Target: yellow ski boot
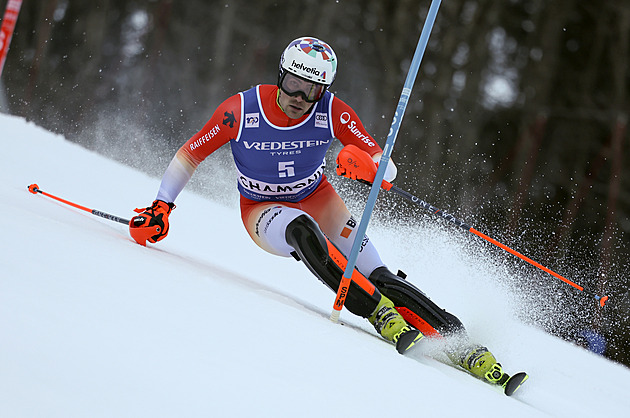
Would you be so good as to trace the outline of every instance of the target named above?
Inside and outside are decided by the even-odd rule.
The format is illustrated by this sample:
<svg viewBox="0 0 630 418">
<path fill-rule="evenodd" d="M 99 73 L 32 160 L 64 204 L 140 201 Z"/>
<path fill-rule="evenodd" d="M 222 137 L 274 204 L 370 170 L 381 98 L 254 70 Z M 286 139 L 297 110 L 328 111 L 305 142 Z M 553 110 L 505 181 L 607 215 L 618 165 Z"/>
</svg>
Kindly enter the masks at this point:
<svg viewBox="0 0 630 418">
<path fill-rule="evenodd" d="M 400 313 L 396 309 L 392 301 L 383 295 L 381 295 L 381 299 L 375 310 L 368 319 L 382 337 L 395 344 L 398 352 L 403 354 L 423 338 L 423 334 L 419 331 L 410 327 Z"/>
</svg>

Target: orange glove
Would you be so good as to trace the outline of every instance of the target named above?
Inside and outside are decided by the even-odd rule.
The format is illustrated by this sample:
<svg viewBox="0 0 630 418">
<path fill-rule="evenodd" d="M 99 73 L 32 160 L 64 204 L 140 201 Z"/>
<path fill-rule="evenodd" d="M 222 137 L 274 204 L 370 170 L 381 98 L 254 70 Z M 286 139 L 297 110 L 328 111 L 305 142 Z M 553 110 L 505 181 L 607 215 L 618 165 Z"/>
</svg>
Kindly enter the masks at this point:
<svg viewBox="0 0 630 418">
<path fill-rule="evenodd" d="M 374 157 L 370 157 L 368 153 L 353 145 L 346 145 L 339 153 L 336 160 L 337 164 L 336 172 L 338 175 L 363 182 L 373 183 L 379 164 L 378 162 L 374 161 Z M 389 191 L 392 187 L 391 181 L 396 177 L 397 169 L 390 157 L 385 171 L 383 181 L 381 187 Z M 374 156 L 380 159 L 382 152 Z"/>
<path fill-rule="evenodd" d="M 152 243 L 162 240 L 168 234 L 169 228 L 168 216 L 175 207 L 175 203 L 169 203 L 159 200 L 155 200 L 151 207 L 134 209 L 134 211 L 140 214 L 132 218 L 129 224 L 130 234 L 135 241 L 139 244 L 145 246 L 147 240 Z"/>
<path fill-rule="evenodd" d="M 339 153 L 336 160 L 337 164 L 336 174 L 355 180 L 360 180 L 372 183 L 377 171 L 377 164 L 373 161 L 371 156 L 366 152 L 353 145 L 346 145 Z"/>
</svg>

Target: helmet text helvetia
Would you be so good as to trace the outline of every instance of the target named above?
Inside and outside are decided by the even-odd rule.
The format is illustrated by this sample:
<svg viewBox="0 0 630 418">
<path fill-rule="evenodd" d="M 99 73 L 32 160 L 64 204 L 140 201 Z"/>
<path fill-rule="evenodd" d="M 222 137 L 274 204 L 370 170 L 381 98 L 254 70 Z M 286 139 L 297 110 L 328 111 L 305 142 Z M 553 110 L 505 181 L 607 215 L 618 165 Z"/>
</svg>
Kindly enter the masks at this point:
<svg viewBox="0 0 630 418">
<path fill-rule="evenodd" d="M 291 64 L 291 67 L 296 69 L 297 70 L 303 71 L 307 73 L 312 74 L 316 76 L 320 76 L 322 74 L 321 73 L 318 69 L 314 67 L 310 67 L 306 66 L 302 63 L 297 63 L 294 59 Z"/>
</svg>

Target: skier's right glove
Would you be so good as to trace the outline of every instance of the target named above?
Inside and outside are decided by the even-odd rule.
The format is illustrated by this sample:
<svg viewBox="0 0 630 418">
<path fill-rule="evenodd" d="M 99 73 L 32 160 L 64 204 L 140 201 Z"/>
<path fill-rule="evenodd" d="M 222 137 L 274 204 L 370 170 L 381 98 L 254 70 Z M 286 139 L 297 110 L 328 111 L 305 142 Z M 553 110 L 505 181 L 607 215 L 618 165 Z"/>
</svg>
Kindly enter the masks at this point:
<svg viewBox="0 0 630 418">
<path fill-rule="evenodd" d="M 135 241 L 139 244 L 145 246 L 147 240 L 152 243 L 162 240 L 168 234 L 169 228 L 168 216 L 175 207 L 175 203 L 169 203 L 159 200 L 155 200 L 151 206 L 146 208 L 137 208 L 133 210 L 140 214 L 132 218 L 129 224 L 130 234 Z"/>
</svg>

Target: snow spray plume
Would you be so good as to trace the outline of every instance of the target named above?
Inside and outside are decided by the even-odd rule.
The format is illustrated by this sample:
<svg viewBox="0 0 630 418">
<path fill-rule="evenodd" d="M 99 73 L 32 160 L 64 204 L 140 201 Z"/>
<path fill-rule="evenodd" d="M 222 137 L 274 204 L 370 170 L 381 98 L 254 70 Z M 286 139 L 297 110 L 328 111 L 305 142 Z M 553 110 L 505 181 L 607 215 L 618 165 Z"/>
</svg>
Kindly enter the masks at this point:
<svg viewBox="0 0 630 418">
<path fill-rule="evenodd" d="M 602 296 L 587 288 L 579 285 L 520 253 L 484 234 L 478 231 L 471 226 L 449 214 L 420 199 L 408 192 L 401 189 L 381 179 L 381 187 L 386 190 L 391 191 L 434 214 L 438 215 L 448 222 L 453 224 L 472 233 L 534 266 L 546 272 L 595 299 L 601 307 L 606 306 L 609 296 Z M 343 148 L 337 158 L 337 174 L 353 179 L 372 186 L 376 179 L 375 175 L 377 171 L 376 164 L 368 159 L 362 158 L 363 151 L 354 146 L 350 145 Z"/>
</svg>

